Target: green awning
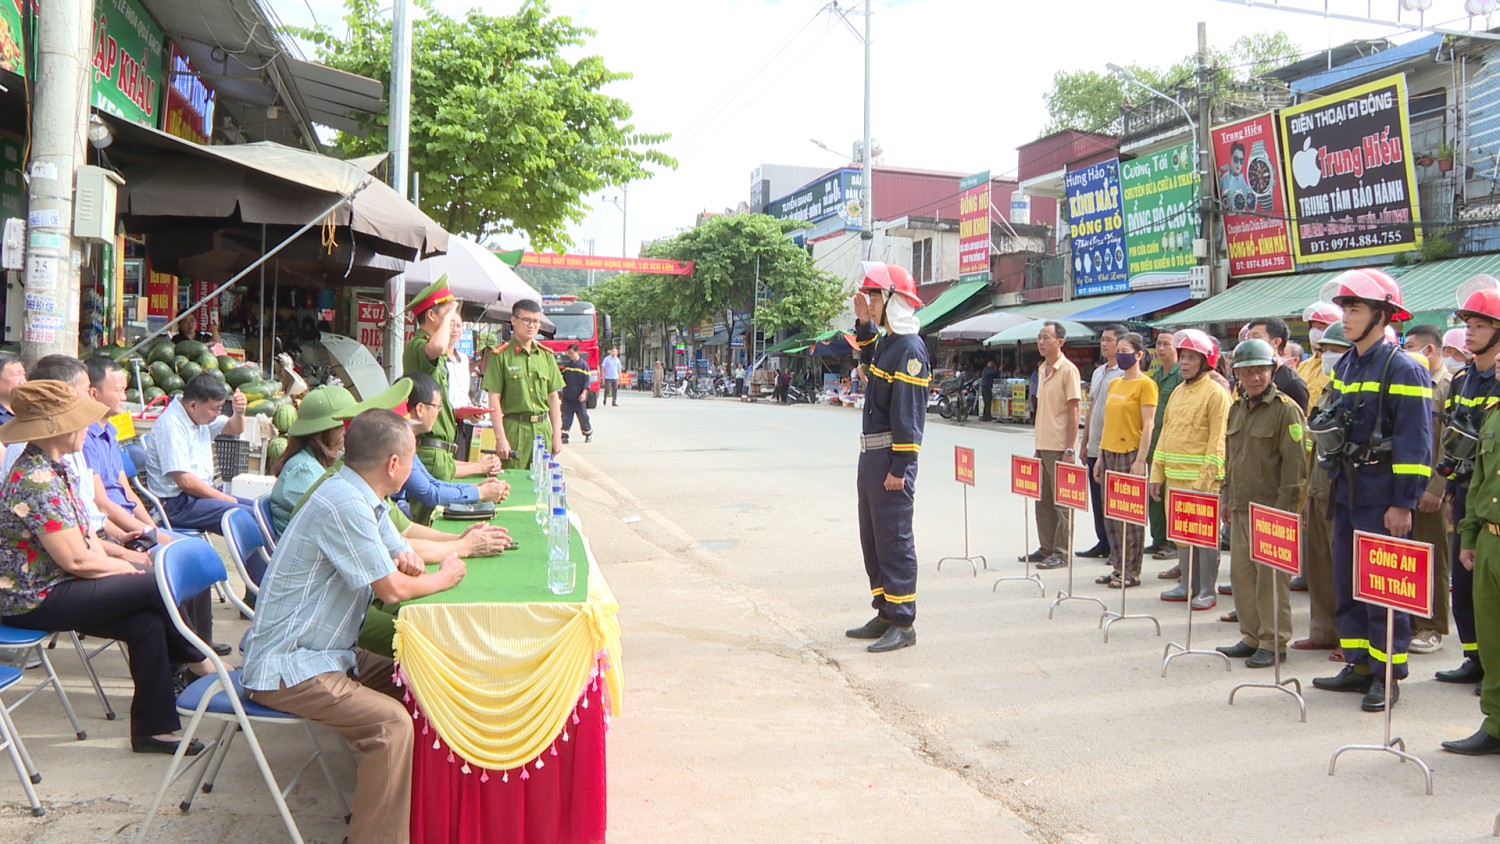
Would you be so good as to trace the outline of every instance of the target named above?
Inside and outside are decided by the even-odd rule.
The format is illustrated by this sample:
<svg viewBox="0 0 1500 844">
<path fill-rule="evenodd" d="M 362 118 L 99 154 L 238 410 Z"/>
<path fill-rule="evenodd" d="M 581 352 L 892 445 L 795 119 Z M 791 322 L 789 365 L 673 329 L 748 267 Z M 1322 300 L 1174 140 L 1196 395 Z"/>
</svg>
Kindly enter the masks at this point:
<svg viewBox="0 0 1500 844">
<path fill-rule="evenodd" d="M 1446 314 L 1457 307 L 1455 299 L 1457 290 L 1463 283 L 1478 274 L 1500 275 L 1500 253 L 1435 261 L 1403 268 L 1399 276 L 1403 305 L 1412 314 L 1436 311 Z"/>
<path fill-rule="evenodd" d="M 769 355 L 790 352 L 796 349 L 803 348 L 810 343 L 810 335 L 805 332 L 800 332 L 766 349 L 765 354 Z"/>
<path fill-rule="evenodd" d="M 959 311 L 971 298 L 989 286 L 990 282 L 982 280 L 954 283 L 929 304 L 917 311 L 921 333 L 926 333 L 940 326 L 942 322 Z"/>
<path fill-rule="evenodd" d="M 1220 323 L 1242 323 L 1258 317 L 1299 318 L 1306 307 L 1316 301 L 1322 285 L 1343 271 L 1331 271 L 1245 280 L 1223 292 L 1185 310 L 1150 323 L 1154 327 L 1161 328 Z"/>
</svg>

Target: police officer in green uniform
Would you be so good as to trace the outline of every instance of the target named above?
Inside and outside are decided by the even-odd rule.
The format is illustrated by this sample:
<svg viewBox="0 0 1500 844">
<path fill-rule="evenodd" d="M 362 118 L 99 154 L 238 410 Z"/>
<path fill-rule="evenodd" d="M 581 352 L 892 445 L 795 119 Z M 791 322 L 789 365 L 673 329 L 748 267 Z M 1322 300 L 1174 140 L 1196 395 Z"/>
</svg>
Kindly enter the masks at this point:
<svg viewBox="0 0 1500 844">
<path fill-rule="evenodd" d="M 1473 616 L 1479 654 L 1488 659 L 1500 653 L 1500 413 L 1490 410 L 1479 432 L 1479 441 L 1464 514 L 1459 526 L 1459 564 L 1472 574 Z M 1480 730 L 1467 739 L 1441 742 L 1444 750 L 1465 755 L 1500 754 L 1500 672 L 1491 665 L 1484 671 L 1479 689 L 1481 710 L 1485 717 Z"/>
<path fill-rule="evenodd" d="M 531 460 L 531 445 L 536 434 L 541 433 L 553 453 L 561 451 L 561 392 L 564 381 L 553 353 L 536 341 L 541 325 L 541 306 L 534 300 L 520 300 L 512 308 L 512 337 L 490 355 L 481 387 L 487 392 L 498 452 L 502 455 L 511 454 L 504 464 L 507 469 L 529 469 Z"/>
</svg>

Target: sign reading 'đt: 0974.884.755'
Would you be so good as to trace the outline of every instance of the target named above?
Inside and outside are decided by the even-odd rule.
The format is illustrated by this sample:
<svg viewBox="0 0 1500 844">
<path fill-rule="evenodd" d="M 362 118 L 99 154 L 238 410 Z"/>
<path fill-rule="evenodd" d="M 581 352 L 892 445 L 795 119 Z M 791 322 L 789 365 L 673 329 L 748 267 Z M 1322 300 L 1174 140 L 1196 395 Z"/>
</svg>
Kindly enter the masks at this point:
<svg viewBox="0 0 1500 844">
<path fill-rule="evenodd" d="M 1420 246 L 1419 209 L 1409 138 L 1405 77 L 1396 75 L 1283 110 L 1280 115 L 1291 209 L 1294 253 L 1298 262 L 1365 257 L 1411 250 Z"/>
</svg>

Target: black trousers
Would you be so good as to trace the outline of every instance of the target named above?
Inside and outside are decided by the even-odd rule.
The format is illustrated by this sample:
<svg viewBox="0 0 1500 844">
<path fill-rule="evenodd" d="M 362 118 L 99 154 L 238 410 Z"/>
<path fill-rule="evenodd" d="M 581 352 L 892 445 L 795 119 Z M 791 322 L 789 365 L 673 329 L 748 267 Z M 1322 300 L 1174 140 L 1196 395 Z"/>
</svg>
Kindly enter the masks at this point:
<svg viewBox="0 0 1500 844">
<path fill-rule="evenodd" d="M 91 636 L 120 640 L 127 645 L 129 668 L 135 689 L 131 707 L 131 736 L 139 738 L 169 733 L 180 728 L 173 689 L 172 663 L 194 663 L 205 658 L 173 627 L 151 573 L 87 579 L 69 579 L 52 588 L 40 605 L 28 613 L 3 618 L 6 624 L 21 628 L 51 632 L 74 631 Z"/>
<path fill-rule="evenodd" d="M 1090 491 L 1090 503 L 1096 535 L 1097 544 L 1110 553 L 1110 560 L 1116 561 L 1106 529 L 1104 514 L 1102 485 L 1094 480 L 1094 468 L 1100 457 L 1088 457 L 1086 461 Z"/>
<path fill-rule="evenodd" d="M 980 416 L 981 420 L 988 420 L 992 418 L 991 410 L 993 398 L 993 386 L 981 386 L 981 399 Z"/>
<path fill-rule="evenodd" d="M 884 488 L 884 481 L 891 468 L 890 450 L 876 449 L 859 454 L 857 474 L 857 502 L 860 537 L 865 567 L 871 588 L 872 606 L 880 617 L 894 625 L 904 627 L 911 626 L 915 617 L 917 566 L 913 533 L 914 490 L 917 467 L 914 461 L 905 472 L 903 489 L 891 492 Z"/>
<path fill-rule="evenodd" d="M 570 432 L 575 414 L 578 418 L 581 432 L 585 435 L 591 435 L 593 430 L 585 401 L 563 400 L 561 404 L 562 414 L 562 433 L 566 434 Z"/>
</svg>

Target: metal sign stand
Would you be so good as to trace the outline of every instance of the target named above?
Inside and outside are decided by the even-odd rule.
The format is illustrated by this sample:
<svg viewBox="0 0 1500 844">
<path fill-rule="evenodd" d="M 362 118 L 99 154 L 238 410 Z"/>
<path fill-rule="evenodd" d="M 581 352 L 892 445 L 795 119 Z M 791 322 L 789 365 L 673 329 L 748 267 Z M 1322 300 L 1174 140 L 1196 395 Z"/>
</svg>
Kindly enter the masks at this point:
<svg viewBox="0 0 1500 844">
<path fill-rule="evenodd" d="M 1391 692 L 1393 685 L 1393 662 L 1388 659 L 1385 664 L 1384 744 L 1380 745 L 1348 745 L 1338 748 L 1330 758 L 1328 774 L 1333 777 L 1339 756 L 1347 751 L 1370 751 L 1390 753 L 1398 757 L 1402 762 L 1411 761 L 1421 768 L 1425 778 L 1427 796 L 1433 795 L 1433 776 L 1431 768 L 1419 758 L 1406 752 L 1404 740 L 1399 737 L 1393 740 L 1391 736 L 1392 703 Z M 1385 653 L 1389 655 L 1394 653 L 1393 636 L 1394 610 L 1387 606 Z M 1500 817 L 1496 818 L 1496 835 L 1500 835 Z"/>
<path fill-rule="evenodd" d="M 1295 678 L 1281 679 L 1282 651 L 1278 646 L 1273 652 L 1274 683 L 1241 683 L 1234 686 L 1229 695 L 1229 704 L 1233 706 L 1235 697 L 1239 690 L 1253 688 L 1270 689 L 1285 693 L 1291 696 L 1299 706 L 1302 724 L 1307 722 L 1307 703 L 1301 693 L 1302 689 L 1300 681 Z M 1273 602 L 1273 631 L 1279 630 L 1279 613 L 1280 599 Z M 1268 565 L 1273 578 L 1280 578 L 1284 573 Z M 1301 539 L 1299 531 L 1299 544 Z"/>
<path fill-rule="evenodd" d="M 1024 552 L 1023 558 L 1026 568 L 1025 576 L 1008 575 L 998 578 L 992 586 L 992 592 L 996 591 L 1001 582 L 1012 581 L 1034 583 L 1039 589 L 1039 597 L 1045 597 L 1045 586 L 1038 574 L 1032 571 L 1031 565 L 1030 552 L 1029 528 L 1031 521 L 1028 497 L 1022 497 L 1023 504 Z"/>
<path fill-rule="evenodd" d="M 1109 630 L 1114 623 L 1127 620 L 1150 620 L 1156 628 L 1156 634 L 1159 638 L 1162 634 L 1160 622 L 1153 615 L 1145 613 L 1127 614 L 1125 606 L 1127 588 L 1124 581 L 1125 576 L 1123 559 L 1121 565 L 1121 582 L 1120 587 L 1121 597 L 1119 613 L 1107 610 L 1101 615 L 1100 624 L 1103 630 L 1103 640 L 1106 644 L 1109 640 Z"/>
<path fill-rule="evenodd" d="M 967 484 L 961 484 L 963 492 L 964 512 L 964 556 L 946 556 L 939 559 L 937 565 L 937 570 L 941 571 L 942 562 L 950 560 L 955 560 L 968 562 L 973 570 L 973 575 L 977 578 L 978 566 L 975 562 L 983 563 L 985 569 L 988 570 L 987 559 L 982 555 L 975 555 L 970 553 L 969 534 L 969 510 L 967 502 Z"/>
<path fill-rule="evenodd" d="M 1060 590 L 1049 608 L 1048 619 L 1051 620 L 1057 607 L 1067 601 L 1091 601 L 1098 604 L 1102 610 L 1107 610 L 1107 605 L 1098 598 L 1090 596 L 1078 596 L 1073 593 L 1074 583 L 1074 570 L 1076 566 L 1073 553 L 1074 543 L 1075 514 L 1082 511 L 1066 508 L 1068 512 L 1068 562 L 1068 581 L 1066 590 Z"/>
<path fill-rule="evenodd" d="M 1193 575 L 1194 568 L 1193 559 L 1195 548 L 1190 545 L 1185 570 L 1186 603 L 1188 608 L 1188 616 L 1185 646 L 1171 641 L 1165 646 L 1162 676 L 1165 677 L 1172 660 L 1180 656 L 1193 655 L 1202 655 L 1218 657 L 1223 660 L 1226 672 L 1230 671 L 1230 658 L 1216 650 L 1195 650 L 1192 646 L 1192 635 L 1194 610 L 1192 604 L 1195 594 Z M 1219 549 L 1215 547 L 1212 553 L 1219 553 Z M 1172 653 L 1173 649 L 1177 649 L 1178 653 Z"/>
</svg>

